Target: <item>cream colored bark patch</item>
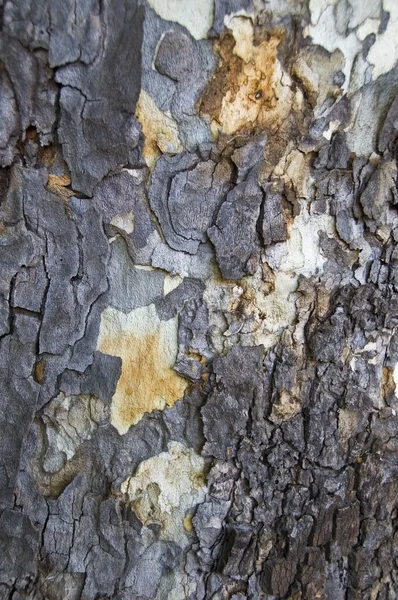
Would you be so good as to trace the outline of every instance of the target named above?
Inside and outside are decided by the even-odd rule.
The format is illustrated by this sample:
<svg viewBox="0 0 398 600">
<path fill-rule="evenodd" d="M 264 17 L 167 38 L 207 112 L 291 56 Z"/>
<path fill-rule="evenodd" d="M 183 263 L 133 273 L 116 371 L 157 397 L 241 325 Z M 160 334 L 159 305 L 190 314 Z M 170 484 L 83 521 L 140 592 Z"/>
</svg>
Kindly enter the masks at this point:
<svg viewBox="0 0 398 600">
<path fill-rule="evenodd" d="M 102 313 L 98 345 L 98 349 L 104 353 L 122 358 L 122 371 L 111 406 L 111 422 L 121 434 L 126 433 L 130 426 L 138 422 L 145 413 L 171 406 L 182 397 L 187 384 L 173 369 L 177 352 L 177 317 L 161 322 L 157 315 L 155 306 L 152 304 L 145 307 L 138 308 L 127 314 L 110 307 Z"/>
<path fill-rule="evenodd" d="M 148 0 L 148 3 L 162 19 L 178 23 L 186 28 L 194 38 L 198 40 L 207 37 L 208 30 L 212 27 L 214 15 L 214 0 Z"/>
<path fill-rule="evenodd" d="M 302 202 L 302 208 L 300 213 L 289 226 L 289 236 L 287 241 L 275 244 L 265 250 L 263 254 L 264 268 L 267 264 L 270 272 L 269 278 L 264 279 L 264 269 L 260 267 L 254 275 L 243 278 L 238 285 L 219 281 L 216 277 L 207 281 L 204 299 L 209 310 L 209 319 L 212 326 L 212 342 L 221 353 L 236 344 L 234 334 L 239 334 L 243 345 L 264 345 L 265 349 L 269 349 L 277 343 L 284 330 L 297 321 L 296 293 L 300 275 L 307 277 L 322 273 L 326 259 L 320 251 L 319 235 L 322 231 L 331 237 L 334 232 L 334 219 L 329 215 L 312 214 L 308 211 L 306 202 Z M 294 398 L 288 407 L 294 412 Z M 225 323 L 225 314 L 229 315 L 228 328 Z"/>
<path fill-rule="evenodd" d="M 134 213 L 131 211 L 125 213 L 121 213 L 112 218 L 110 224 L 120 230 L 125 232 L 125 233 L 129 234 L 133 233 L 134 229 Z"/>
<path fill-rule="evenodd" d="M 127 494 L 137 516 L 144 525 L 161 524 L 161 539 L 172 540 L 184 546 L 187 542 L 186 532 L 190 532 L 190 509 L 204 501 L 206 492 L 205 461 L 191 449 L 178 442 L 169 442 L 168 452 L 163 452 L 144 461 L 140 464 L 135 474 L 126 480 L 121 487 L 121 492 Z"/>
<path fill-rule="evenodd" d="M 282 331 L 288 326 L 294 323 L 297 315 L 296 306 L 296 291 L 300 274 L 306 277 L 322 273 L 324 264 L 326 260 L 320 251 L 319 242 L 319 233 L 323 232 L 331 236 L 334 231 L 334 225 L 333 218 L 328 215 L 313 215 L 307 212 L 303 206 L 300 214 L 295 219 L 293 224 L 290 228 L 288 241 L 273 246 L 264 253 L 264 257 L 275 273 L 275 289 L 271 294 L 265 295 L 258 293 L 256 305 L 264 316 L 262 328 L 257 332 L 257 343 L 262 343 L 267 348 L 271 347 L 278 339 Z"/>
<path fill-rule="evenodd" d="M 347 444 L 349 440 L 356 431 L 357 429 L 359 417 L 358 412 L 347 409 L 339 409 L 338 414 L 338 431 L 341 444 Z"/>
<path fill-rule="evenodd" d="M 394 368 L 393 373 L 393 379 L 395 386 L 395 396 L 398 397 L 398 362 L 397 362 Z"/>
<path fill-rule="evenodd" d="M 145 139 L 143 152 L 145 161 L 150 168 L 152 169 L 157 159 L 162 153 L 175 154 L 183 151 L 183 147 L 179 138 L 178 125 L 171 115 L 159 109 L 150 95 L 143 90 L 141 90 L 136 109 L 136 115 L 141 124 Z"/>
<path fill-rule="evenodd" d="M 294 396 L 284 389 L 280 394 L 278 399 L 274 402 L 272 408 L 272 412 L 270 418 L 274 423 L 278 423 L 289 420 L 295 416 L 300 411 L 302 407 L 302 403 L 300 399 Z"/>
<path fill-rule="evenodd" d="M 183 279 L 183 278 L 178 275 L 172 276 L 167 273 L 164 280 L 163 292 L 165 296 L 169 293 L 175 289 L 182 283 Z"/>
</svg>

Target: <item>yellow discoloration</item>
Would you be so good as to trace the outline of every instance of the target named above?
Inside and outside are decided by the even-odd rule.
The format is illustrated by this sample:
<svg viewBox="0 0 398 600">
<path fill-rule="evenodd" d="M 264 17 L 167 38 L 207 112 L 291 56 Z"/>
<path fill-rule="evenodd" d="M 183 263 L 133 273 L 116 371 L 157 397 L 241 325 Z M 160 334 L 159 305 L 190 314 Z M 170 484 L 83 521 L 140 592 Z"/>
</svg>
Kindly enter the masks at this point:
<svg viewBox="0 0 398 600">
<path fill-rule="evenodd" d="M 72 458 L 66 462 L 64 466 L 56 473 L 42 475 L 39 481 L 35 481 L 39 492 L 45 497 L 57 498 L 72 481 L 79 474 L 86 472 L 90 470 L 89 464 L 89 460 L 83 451 L 79 448 Z"/>
<path fill-rule="evenodd" d="M 74 191 L 67 188 L 71 183 L 71 179 L 69 175 L 63 175 L 61 176 L 49 174 L 48 177 L 47 189 L 52 192 L 60 196 L 65 199 L 67 199 L 74 195 Z"/>
<path fill-rule="evenodd" d="M 394 378 L 394 370 L 387 367 L 383 367 L 382 374 L 382 381 L 383 397 L 385 398 L 390 395 L 395 393 L 396 384 Z"/>
<path fill-rule="evenodd" d="M 177 317 L 167 321 L 159 321 L 154 304 L 125 314 L 113 308 L 106 309 L 102 314 L 98 346 L 101 352 L 122 358 L 122 371 L 111 406 L 111 422 L 121 434 L 126 433 L 130 426 L 138 422 L 145 413 L 171 406 L 184 395 L 183 394 L 188 383 L 173 370 L 177 351 Z"/>
<path fill-rule="evenodd" d="M 213 120 L 213 131 L 215 125 L 225 134 L 232 135 L 239 131 L 250 132 L 257 128 L 269 128 L 271 131 L 277 129 L 292 109 L 293 103 L 300 104 L 300 92 L 292 93 L 290 77 L 283 70 L 277 56 L 277 49 L 283 37 L 281 30 L 273 30 L 266 40 L 259 44 L 255 45 L 253 25 L 251 19 L 240 16 L 230 18 L 227 24 L 230 32 L 219 41 L 216 48 L 220 56 L 220 64 L 218 70 L 210 81 L 201 100 L 200 109 L 201 114 L 210 116 Z"/>
<path fill-rule="evenodd" d="M 136 115 L 141 124 L 145 139 L 143 152 L 145 161 L 150 168 L 153 168 L 157 160 L 162 153 L 175 154 L 183 151 L 183 147 L 179 139 L 178 126 L 176 122 L 171 115 L 161 111 L 156 105 L 152 98 L 143 90 L 141 90 L 136 109 Z"/>
<path fill-rule="evenodd" d="M 192 515 L 191 514 L 187 514 L 189 515 L 186 515 L 183 522 L 184 526 L 184 529 L 189 533 L 193 531 Z"/>
</svg>

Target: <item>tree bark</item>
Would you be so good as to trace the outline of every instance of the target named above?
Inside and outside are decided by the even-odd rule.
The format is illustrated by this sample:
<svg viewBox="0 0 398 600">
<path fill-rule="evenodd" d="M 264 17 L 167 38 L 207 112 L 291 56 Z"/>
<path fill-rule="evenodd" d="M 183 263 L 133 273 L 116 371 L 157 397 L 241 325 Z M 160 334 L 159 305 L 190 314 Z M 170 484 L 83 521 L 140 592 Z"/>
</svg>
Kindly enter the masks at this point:
<svg viewBox="0 0 398 600">
<path fill-rule="evenodd" d="M 397 170 L 398 100 L 398 4 L 393 0 L 303 0 L 184 0 L 3 0 L 0 51 L 0 244 L 0 598 L 10 600 L 140 600 L 347 599 L 392 600 L 398 597 L 398 218 Z"/>
</svg>

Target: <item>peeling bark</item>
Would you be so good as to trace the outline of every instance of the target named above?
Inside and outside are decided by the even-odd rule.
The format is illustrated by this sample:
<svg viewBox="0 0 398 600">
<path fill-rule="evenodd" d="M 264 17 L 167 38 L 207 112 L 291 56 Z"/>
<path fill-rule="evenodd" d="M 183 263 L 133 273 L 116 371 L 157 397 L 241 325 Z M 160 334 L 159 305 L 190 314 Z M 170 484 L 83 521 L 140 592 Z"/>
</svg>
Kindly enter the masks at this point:
<svg viewBox="0 0 398 600">
<path fill-rule="evenodd" d="M 0 48 L 0 420 L 0 598 L 6 600 L 184 600 L 316 600 L 392 600 L 398 598 L 398 194 L 397 190 L 398 88 L 398 4 L 393 0 L 258 1 L 254 0 L 211 1 L 109 0 L 4 0 Z"/>
</svg>

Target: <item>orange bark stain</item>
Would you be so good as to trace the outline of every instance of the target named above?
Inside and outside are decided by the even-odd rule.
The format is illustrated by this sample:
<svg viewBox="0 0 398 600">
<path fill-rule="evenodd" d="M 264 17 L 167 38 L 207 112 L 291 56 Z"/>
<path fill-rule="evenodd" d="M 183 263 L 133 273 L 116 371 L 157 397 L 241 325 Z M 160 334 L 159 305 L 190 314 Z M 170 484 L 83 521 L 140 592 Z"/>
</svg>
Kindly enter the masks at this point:
<svg viewBox="0 0 398 600">
<path fill-rule="evenodd" d="M 278 30 L 271 32 L 267 39 L 258 45 L 255 44 L 253 25 L 250 19 L 235 16 L 229 23 L 229 32 L 216 43 L 216 50 L 220 57 L 220 63 L 216 72 L 209 82 L 199 104 L 199 112 L 203 115 L 209 115 L 212 120 L 213 129 L 219 129 L 228 136 L 239 132 L 250 133 L 254 130 L 268 127 L 272 129 L 277 128 L 290 112 L 294 99 L 294 95 L 290 86 L 290 79 L 283 70 L 277 56 L 277 49 L 284 34 Z"/>
</svg>

